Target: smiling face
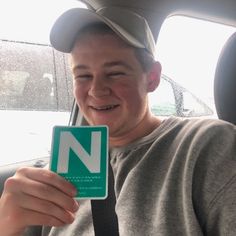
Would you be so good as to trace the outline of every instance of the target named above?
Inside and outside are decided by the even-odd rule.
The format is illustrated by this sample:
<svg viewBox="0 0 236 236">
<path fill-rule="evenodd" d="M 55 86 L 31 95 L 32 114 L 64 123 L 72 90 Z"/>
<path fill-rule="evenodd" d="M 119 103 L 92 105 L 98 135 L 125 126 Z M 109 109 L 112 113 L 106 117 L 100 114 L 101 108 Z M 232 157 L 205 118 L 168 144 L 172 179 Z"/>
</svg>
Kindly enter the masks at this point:
<svg viewBox="0 0 236 236">
<path fill-rule="evenodd" d="M 90 125 L 107 125 L 109 128 L 110 141 L 120 140 L 123 144 L 132 141 L 145 133 L 144 127 L 148 128 L 153 120 L 148 108 L 147 95 L 149 91 L 154 90 L 155 82 L 150 74 L 144 72 L 141 65 L 137 59 L 133 48 L 129 46 L 118 37 L 112 34 L 93 34 L 87 33 L 77 40 L 72 51 L 72 69 L 74 77 L 73 83 L 74 85 L 74 95 L 78 105 L 84 116 Z M 113 145 L 119 145 L 116 141 Z"/>
</svg>

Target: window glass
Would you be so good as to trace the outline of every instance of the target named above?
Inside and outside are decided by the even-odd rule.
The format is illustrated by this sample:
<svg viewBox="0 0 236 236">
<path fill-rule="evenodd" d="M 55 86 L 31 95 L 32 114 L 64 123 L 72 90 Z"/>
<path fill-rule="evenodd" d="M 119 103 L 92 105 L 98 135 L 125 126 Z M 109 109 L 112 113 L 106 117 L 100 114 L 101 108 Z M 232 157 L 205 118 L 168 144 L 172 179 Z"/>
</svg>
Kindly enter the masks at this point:
<svg viewBox="0 0 236 236">
<path fill-rule="evenodd" d="M 72 90 L 72 78 L 70 69 L 68 63 L 68 55 L 59 52 L 55 50 L 50 46 L 49 37 L 50 30 L 56 18 L 63 12 L 68 9 L 75 7 L 85 7 L 85 5 L 76 0 L 43 0 L 39 1 L 25 0 L 20 1 L 16 0 L 1 0 L 0 3 L 0 103 L 0 141 L 1 145 L 0 152 L 0 166 L 23 161 L 50 156 L 52 131 L 54 125 L 66 125 L 68 124 L 73 101 Z"/>
<path fill-rule="evenodd" d="M 163 116 L 176 115 L 176 109 L 174 91 L 171 82 L 171 81 L 166 80 L 165 77 L 162 76 L 159 87 L 159 89 L 149 94 L 149 100 L 151 111 L 157 116 Z"/>
<path fill-rule="evenodd" d="M 189 117 L 193 117 L 204 116 L 213 115 L 213 113 L 212 109 L 205 104 L 205 103 L 195 96 L 188 91 L 183 91 L 181 101 L 182 99 L 182 114 L 180 114 L 180 116 Z"/>
<path fill-rule="evenodd" d="M 10 41 L 0 41 L 0 85 L 1 83 L 0 92 L 0 100 L 2 101 L 0 105 L 1 109 L 33 110 L 58 110 L 57 102 L 56 84 L 54 72 L 55 71 L 52 48 L 48 46 Z"/>
<path fill-rule="evenodd" d="M 177 88 L 171 87 L 174 89 L 175 99 L 175 106 L 177 110 L 177 115 L 180 116 L 194 117 L 203 116 L 217 118 L 214 102 L 213 91 L 213 86 L 215 70 L 217 61 L 222 48 L 226 41 L 236 29 L 232 27 L 183 16 L 172 16 L 165 20 L 163 24 L 157 41 L 156 50 L 156 58 L 162 63 L 162 74 L 173 81 L 178 83 Z M 160 91 L 160 96 L 172 97 L 172 94 L 164 94 Z M 154 93 L 158 94 L 161 89 L 161 85 Z M 156 97 L 156 102 L 158 102 L 158 97 Z"/>
</svg>

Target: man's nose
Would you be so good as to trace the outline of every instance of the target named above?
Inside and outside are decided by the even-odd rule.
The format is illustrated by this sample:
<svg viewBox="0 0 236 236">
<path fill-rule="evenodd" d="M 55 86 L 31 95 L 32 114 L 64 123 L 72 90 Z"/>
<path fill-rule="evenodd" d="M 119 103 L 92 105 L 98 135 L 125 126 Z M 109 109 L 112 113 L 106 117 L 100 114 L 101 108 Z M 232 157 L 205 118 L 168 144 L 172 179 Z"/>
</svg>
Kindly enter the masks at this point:
<svg viewBox="0 0 236 236">
<path fill-rule="evenodd" d="M 105 78 L 104 77 L 100 77 L 96 76 L 98 77 L 94 77 L 91 83 L 91 84 L 88 94 L 91 96 L 95 97 L 99 97 L 106 96 L 110 94 L 110 88 Z"/>
</svg>

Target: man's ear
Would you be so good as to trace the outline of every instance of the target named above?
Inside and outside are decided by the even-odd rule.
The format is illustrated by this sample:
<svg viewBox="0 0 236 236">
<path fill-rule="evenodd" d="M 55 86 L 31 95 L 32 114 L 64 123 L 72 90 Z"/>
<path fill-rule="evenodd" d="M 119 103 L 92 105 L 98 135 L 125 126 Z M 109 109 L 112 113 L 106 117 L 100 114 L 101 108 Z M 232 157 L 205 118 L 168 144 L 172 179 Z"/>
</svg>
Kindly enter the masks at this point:
<svg viewBox="0 0 236 236">
<path fill-rule="evenodd" d="M 160 63 L 157 60 L 152 66 L 152 67 L 149 72 L 148 75 L 147 88 L 147 92 L 151 92 L 155 90 L 158 86 L 160 82 L 161 72 L 162 68 Z"/>
</svg>

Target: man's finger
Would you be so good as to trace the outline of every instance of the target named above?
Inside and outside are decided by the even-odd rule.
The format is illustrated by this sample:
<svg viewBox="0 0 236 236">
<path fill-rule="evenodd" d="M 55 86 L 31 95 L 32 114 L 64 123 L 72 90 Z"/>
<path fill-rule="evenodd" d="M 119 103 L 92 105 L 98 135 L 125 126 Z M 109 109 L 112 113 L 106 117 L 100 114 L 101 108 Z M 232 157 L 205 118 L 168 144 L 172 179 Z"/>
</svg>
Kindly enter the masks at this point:
<svg viewBox="0 0 236 236">
<path fill-rule="evenodd" d="M 30 179 L 40 182 L 53 186 L 66 194 L 72 197 L 74 197 L 76 194 L 76 189 L 71 183 L 67 181 L 62 177 L 55 173 L 49 170 L 36 168 L 32 168 L 26 167 L 28 168 L 23 168 L 19 169 L 16 173 L 16 178 L 18 174 L 19 175 L 24 175 L 24 176 L 29 178 Z"/>
</svg>

